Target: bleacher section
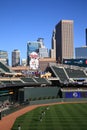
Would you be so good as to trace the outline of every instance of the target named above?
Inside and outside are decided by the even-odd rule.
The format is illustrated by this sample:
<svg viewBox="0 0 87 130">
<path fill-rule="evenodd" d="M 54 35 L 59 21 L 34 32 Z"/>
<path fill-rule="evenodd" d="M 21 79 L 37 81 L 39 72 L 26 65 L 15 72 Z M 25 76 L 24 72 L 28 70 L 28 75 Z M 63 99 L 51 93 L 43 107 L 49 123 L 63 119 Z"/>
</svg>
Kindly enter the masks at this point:
<svg viewBox="0 0 87 130">
<path fill-rule="evenodd" d="M 51 66 L 59 78 L 60 80 L 60 82 L 64 82 L 67 81 L 68 82 L 69 81 L 68 77 L 64 71 L 64 68 L 62 67 L 63 68 L 55 66 Z"/>
<path fill-rule="evenodd" d="M 0 68 L 0 73 L 5 73 L 5 71 L 4 70 Z"/>
<path fill-rule="evenodd" d="M 51 82 L 44 78 L 33 78 L 35 79 L 37 83 L 44 84 L 50 84 Z"/>
<path fill-rule="evenodd" d="M 21 80 L 22 80 L 26 83 L 36 83 L 33 78 L 21 78 Z"/>
<path fill-rule="evenodd" d="M 71 85 L 70 84 L 74 85 L 78 84 L 76 85 L 86 85 L 87 83 L 87 75 L 84 68 L 72 66 L 68 65 L 56 64 L 57 63 L 53 64 L 52 63 L 48 66 L 52 69 L 50 70 L 55 74 L 56 78 L 59 78 L 59 82 L 67 85 Z"/>
<path fill-rule="evenodd" d="M 71 78 L 87 78 L 86 73 L 85 75 L 84 71 L 79 69 L 80 70 L 71 68 L 65 68 L 66 71 L 70 79 Z"/>
<path fill-rule="evenodd" d="M 10 84 L 8 85 L 12 84 L 12 81 L 7 80 L 4 80 L 0 82 L 4 84 Z"/>
<path fill-rule="evenodd" d="M 6 77 L 8 78 L 1 78 L 0 80 L 0 84 L 2 87 L 3 89 L 3 86 L 6 87 L 14 86 L 12 87 L 17 86 L 21 86 L 19 87 L 26 86 L 24 87 L 28 86 L 32 86 L 30 85 L 37 86 L 35 85 L 39 86 L 37 85 L 42 86 L 43 84 L 48 85 L 52 84 L 51 83 L 50 81 L 44 78 L 14 78 L 10 77 L 12 78 Z"/>
<path fill-rule="evenodd" d="M 11 73 L 12 71 L 10 68 L 0 61 L 0 68 L 4 71 L 8 73 Z"/>
<path fill-rule="evenodd" d="M 12 86 L 17 85 L 15 86 L 19 85 L 22 85 L 23 83 L 23 81 L 19 79 L 15 79 L 13 80 L 9 78 L 5 79 L 7 78 L 3 79 L 5 78 L 1 79 L 0 78 L 0 83 L 3 87 L 3 85 L 6 86 Z"/>
<path fill-rule="evenodd" d="M 20 78 L 13 76 L 12 77 L 10 76 L 6 77 L 6 80 L 5 77 L 1 76 L 0 81 L 0 85 L 10 86 L 14 85 L 12 86 L 17 86 L 17 85 L 21 87 L 22 86 L 26 87 L 27 86 L 34 86 L 49 85 L 47 86 L 51 85 L 58 84 L 56 85 L 62 84 L 60 85 L 65 84 L 63 85 L 67 84 L 65 85 L 72 83 L 70 84 L 78 82 L 83 83 L 86 85 L 87 83 L 87 76 L 83 69 L 80 67 L 81 68 L 77 67 L 70 66 L 59 64 L 54 63 L 52 64 L 53 63 L 49 64 L 49 68 L 47 69 L 50 69 L 46 71 L 51 73 L 50 79 L 45 77 L 46 78 L 36 77 L 20 77 Z M 1 62 L 0 63 L 0 70 L 1 70 L 0 72 L 4 71 L 2 72 L 10 73 L 12 75 L 14 74 L 12 70 L 7 66 L 5 65 Z"/>
<path fill-rule="evenodd" d="M 20 85 L 24 83 L 20 80 L 15 80 L 11 82 L 13 83 L 11 84 L 17 85 L 15 84 Z"/>
</svg>

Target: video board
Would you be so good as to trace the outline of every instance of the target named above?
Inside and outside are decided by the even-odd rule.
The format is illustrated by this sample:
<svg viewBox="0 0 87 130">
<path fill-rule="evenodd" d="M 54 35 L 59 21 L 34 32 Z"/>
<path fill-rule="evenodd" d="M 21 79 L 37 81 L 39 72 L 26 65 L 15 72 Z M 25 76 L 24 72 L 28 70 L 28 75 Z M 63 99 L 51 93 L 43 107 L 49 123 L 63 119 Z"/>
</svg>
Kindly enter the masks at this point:
<svg viewBox="0 0 87 130">
<path fill-rule="evenodd" d="M 63 64 L 72 65 L 78 66 L 81 67 L 87 67 L 87 59 L 63 59 Z"/>
</svg>

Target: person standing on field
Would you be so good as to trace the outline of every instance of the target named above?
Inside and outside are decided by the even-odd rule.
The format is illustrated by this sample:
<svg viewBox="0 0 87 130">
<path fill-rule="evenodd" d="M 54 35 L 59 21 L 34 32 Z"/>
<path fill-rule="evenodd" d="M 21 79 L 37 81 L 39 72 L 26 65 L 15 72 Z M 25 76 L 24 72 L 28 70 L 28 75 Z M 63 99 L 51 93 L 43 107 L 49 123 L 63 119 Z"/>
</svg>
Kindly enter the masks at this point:
<svg viewBox="0 0 87 130">
<path fill-rule="evenodd" d="M 21 130 L 21 127 L 22 126 L 18 125 L 18 130 Z"/>
</svg>

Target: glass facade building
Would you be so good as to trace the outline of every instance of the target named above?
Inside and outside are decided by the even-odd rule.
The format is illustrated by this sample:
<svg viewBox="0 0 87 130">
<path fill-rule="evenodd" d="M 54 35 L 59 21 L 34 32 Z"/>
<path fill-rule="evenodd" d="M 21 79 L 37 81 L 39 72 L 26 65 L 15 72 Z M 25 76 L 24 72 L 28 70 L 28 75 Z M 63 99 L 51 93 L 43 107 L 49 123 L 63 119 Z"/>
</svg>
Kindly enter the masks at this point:
<svg viewBox="0 0 87 130">
<path fill-rule="evenodd" d="M 0 61 L 4 63 L 5 65 L 9 65 L 8 56 L 8 52 L 6 51 L 0 50 Z"/>
<path fill-rule="evenodd" d="M 46 48 L 39 48 L 39 57 L 41 58 L 48 57 L 48 49 Z"/>
<path fill-rule="evenodd" d="M 75 58 L 87 58 L 87 46 L 83 46 L 85 47 L 79 47 L 75 48 Z"/>
<path fill-rule="evenodd" d="M 44 39 L 42 38 L 38 38 L 37 41 L 31 42 L 30 40 L 27 44 L 27 65 L 29 65 L 30 61 L 31 57 L 30 59 L 30 55 L 32 52 L 36 52 L 38 54 L 39 58 L 41 58 L 48 57 L 49 53 L 48 50 L 44 45 Z"/>
<path fill-rule="evenodd" d="M 39 52 L 40 42 L 28 42 L 27 45 L 27 65 L 29 65 L 30 58 L 30 54 L 33 52 L 39 53 L 37 52 Z"/>
</svg>

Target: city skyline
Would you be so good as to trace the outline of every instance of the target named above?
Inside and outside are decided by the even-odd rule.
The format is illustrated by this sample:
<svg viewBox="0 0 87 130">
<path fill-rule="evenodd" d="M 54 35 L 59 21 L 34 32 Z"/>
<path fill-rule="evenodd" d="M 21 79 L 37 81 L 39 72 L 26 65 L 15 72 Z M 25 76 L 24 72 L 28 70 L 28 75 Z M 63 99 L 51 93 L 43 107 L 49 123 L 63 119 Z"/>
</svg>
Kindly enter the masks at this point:
<svg viewBox="0 0 87 130">
<path fill-rule="evenodd" d="M 27 56 L 26 51 L 27 53 L 27 41 L 36 41 L 38 37 L 40 37 L 44 38 L 44 42 L 46 47 L 49 49 L 51 49 L 51 41 L 53 29 L 54 29 L 56 24 L 61 20 L 73 20 L 74 22 L 74 48 L 86 45 L 85 30 L 87 27 L 87 19 L 85 16 L 87 10 L 86 6 L 87 2 L 86 0 L 76 0 L 43 0 L 45 1 L 39 0 L 35 0 L 37 1 L 31 0 L 6 0 L 2 0 L 4 1 L 0 1 L 0 19 L 1 17 L 0 26 L 0 50 L 4 50 L 8 52 L 9 56 L 9 60 L 11 60 L 11 52 L 15 49 L 16 49 L 20 50 L 21 56 L 21 58 L 26 58 Z"/>
</svg>

